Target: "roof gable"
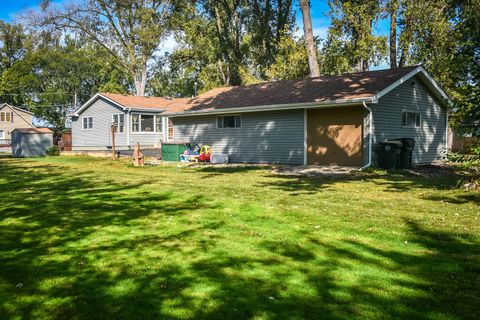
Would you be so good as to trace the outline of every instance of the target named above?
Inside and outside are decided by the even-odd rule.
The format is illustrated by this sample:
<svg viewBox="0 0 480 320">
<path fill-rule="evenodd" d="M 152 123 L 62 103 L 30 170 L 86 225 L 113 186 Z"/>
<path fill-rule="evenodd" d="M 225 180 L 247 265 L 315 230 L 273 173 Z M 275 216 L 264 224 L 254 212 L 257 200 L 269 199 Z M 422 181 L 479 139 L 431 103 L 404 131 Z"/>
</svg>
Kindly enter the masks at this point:
<svg viewBox="0 0 480 320">
<path fill-rule="evenodd" d="M 447 94 L 429 74 L 422 66 L 417 66 L 416 68 L 402 77 L 397 80 L 393 83 L 376 94 L 374 98 L 374 102 L 378 102 L 378 99 L 387 94 L 396 88 L 410 79 L 416 76 L 423 82 L 438 100 L 442 103 L 451 103 L 451 101 Z"/>
<path fill-rule="evenodd" d="M 11 109 L 14 113 L 22 119 L 33 128 L 35 128 L 35 127 L 32 122 L 27 120 L 22 113 L 25 113 L 33 116 L 33 113 L 19 108 L 14 107 L 6 103 L 5 103 L 1 105 L 0 106 L 0 110 L 1 110 L 5 107 L 7 107 Z"/>
<path fill-rule="evenodd" d="M 159 97 L 155 97 L 137 96 L 120 94 L 106 93 L 98 93 L 89 100 L 73 113 L 74 116 L 78 116 L 86 109 L 99 99 L 102 98 L 108 101 L 123 110 L 154 111 L 164 111 L 168 105 L 172 103 L 174 99 L 170 99 Z"/>
<path fill-rule="evenodd" d="M 17 131 L 24 134 L 40 134 L 53 133 L 53 131 L 48 128 L 17 128 L 12 131 Z"/>
</svg>

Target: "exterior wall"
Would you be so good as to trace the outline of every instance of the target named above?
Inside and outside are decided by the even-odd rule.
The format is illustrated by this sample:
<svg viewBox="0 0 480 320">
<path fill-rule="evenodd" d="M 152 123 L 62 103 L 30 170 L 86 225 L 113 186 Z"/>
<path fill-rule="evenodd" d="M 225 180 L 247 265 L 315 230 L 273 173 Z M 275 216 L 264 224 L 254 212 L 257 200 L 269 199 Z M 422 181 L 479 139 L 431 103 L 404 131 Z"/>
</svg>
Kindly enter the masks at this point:
<svg viewBox="0 0 480 320">
<path fill-rule="evenodd" d="M 161 141 L 162 133 L 157 133 L 153 134 L 147 133 L 131 133 L 128 142 L 128 133 L 131 129 L 131 121 L 128 114 L 119 107 L 105 99 L 99 98 L 83 111 L 79 116 L 72 119 L 72 150 L 106 150 L 111 147 L 112 143 L 111 139 L 111 127 L 113 119 L 113 114 L 125 113 L 125 128 L 123 133 L 116 132 L 115 139 L 116 149 L 121 150 L 129 149 L 138 142 L 144 147 L 149 147 L 157 145 Z M 93 116 L 93 129 L 89 130 L 83 130 L 83 117 Z"/>
<path fill-rule="evenodd" d="M 89 107 L 84 110 L 79 116 L 72 119 L 72 146 L 73 150 L 94 150 L 107 149 L 107 146 L 112 146 L 111 134 L 112 116 L 114 114 L 125 113 L 122 109 L 114 105 L 105 99 L 99 98 Z M 115 135 L 116 139 L 116 145 L 120 148 L 127 147 L 127 135 L 126 130 L 122 133 L 118 133 Z M 89 117 L 89 116 L 93 117 L 93 129 L 89 130 L 83 130 L 83 117 Z"/>
<path fill-rule="evenodd" d="M 38 157 L 45 156 L 47 150 L 53 146 L 53 137 L 52 133 L 36 134 L 38 133 L 23 134 L 15 130 L 12 134 L 12 155 L 15 157 Z"/>
<path fill-rule="evenodd" d="M 156 132 L 154 133 L 135 133 L 131 132 L 130 135 L 130 145 L 133 149 L 133 147 L 136 143 L 140 143 L 141 148 L 142 147 L 159 147 L 161 142 L 161 141 L 165 140 L 163 138 L 163 133 Z M 153 115 L 159 113 L 138 112 L 144 114 L 149 114 Z M 131 117 L 128 122 L 131 123 Z M 164 127 L 162 124 L 162 128 L 164 131 Z M 162 123 L 164 122 L 162 117 Z M 132 111 L 132 113 L 136 113 L 134 112 Z M 131 129 L 131 125 L 130 128 L 128 129 Z"/>
<path fill-rule="evenodd" d="M 174 118 L 174 140 L 190 142 L 194 144 L 203 144 L 212 145 L 214 153 L 228 153 L 230 162 L 245 163 L 270 163 L 303 164 L 304 160 L 304 109 L 286 111 L 246 113 L 242 114 L 242 128 L 226 128 L 220 129 L 216 127 L 216 116 L 212 115 L 181 117 Z"/>
<path fill-rule="evenodd" d="M 393 138 L 413 138 L 416 142 L 413 154 L 413 163 L 430 163 L 438 159 L 440 155 L 446 146 L 446 111 L 440 104 L 431 94 L 429 90 L 418 77 L 413 77 L 390 92 L 386 95 L 379 99 L 379 103 L 370 105 L 373 111 L 374 133 L 373 137 L 374 147 L 374 162 L 378 162 L 378 152 L 379 142 Z M 417 112 L 421 114 L 421 126 L 417 128 L 411 127 L 402 127 L 402 115 L 403 111 Z"/>
<path fill-rule="evenodd" d="M 0 137 L 0 144 L 2 144 L 1 140 L 11 140 L 11 133 L 14 129 L 19 128 L 32 128 L 33 116 L 29 113 L 18 110 L 19 109 L 13 110 L 9 105 L 4 105 L 0 110 L 0 112 L 13 112 L 13 122 L 4 122 L 0 121 L 0 130 L 5 130 L 5 137 L 2 139 Z"/>
</svg>

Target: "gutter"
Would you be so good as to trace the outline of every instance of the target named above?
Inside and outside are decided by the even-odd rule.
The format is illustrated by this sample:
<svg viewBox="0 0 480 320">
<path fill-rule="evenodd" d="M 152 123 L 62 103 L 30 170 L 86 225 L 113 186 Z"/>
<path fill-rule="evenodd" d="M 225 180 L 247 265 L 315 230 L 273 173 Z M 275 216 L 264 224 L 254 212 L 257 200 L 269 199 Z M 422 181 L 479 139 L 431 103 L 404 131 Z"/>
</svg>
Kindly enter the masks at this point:
<svg viewBox="0 0 480 320">
<path fill-rule="evenodd" d="M 366 97 L 368 98 L 345 100 L 329 101 L 317 102 L 281 104 L 276 105 L 256 106 L 245 107 L 227 108 L 205 111 L 191 111 L 172 113 L 167 113 L 164 115 L 172 117 L 193 116 L 197 115 L 220 114 L 244 113 L 251 112 L 272 111 L 285 110 L 302 109 L 306 109 L 326 107 L 338 107 L 352 105 L 359 105 L 366 102 L 373 103 L 373 97 Z"/>
<path fill-rule="evenodd" d="M 371 166 L 372 164 L 372 154 L 373 126 L 373 112 L 371 108 L 369 108 L 365 102 L 364 100 L 363 105 L 369 112 L 369 140 L 368 145 L 369 143 L 368 152 L 368 163 L 364 166 L 359 169 L 362 170 L 363 170 Z"/>
</svg>

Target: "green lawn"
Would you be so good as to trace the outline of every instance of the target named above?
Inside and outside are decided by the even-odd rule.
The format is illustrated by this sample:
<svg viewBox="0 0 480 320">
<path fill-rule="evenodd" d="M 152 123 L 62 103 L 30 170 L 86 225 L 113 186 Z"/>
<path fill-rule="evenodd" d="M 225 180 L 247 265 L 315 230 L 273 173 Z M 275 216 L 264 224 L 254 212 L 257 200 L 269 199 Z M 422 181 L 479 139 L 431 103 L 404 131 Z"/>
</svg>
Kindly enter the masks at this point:
<svg viewBox="0 0 480 320">
<path fill-rule="evenodd" d="M 12 159 L 0 158 L 0 319 L 343 319 L 362 318 L 457 319 L 480 319 L 480 194 L 455 188 L 457 177 L 429 179 L 399 173 L 387 175 L 379 171 L 352 178 L 300 178 L 273 175 L 269 168 L 187 168 L 174 165 L 136 168 L 125 162 L 80 157 L 74 158 Z"/>
</svg>

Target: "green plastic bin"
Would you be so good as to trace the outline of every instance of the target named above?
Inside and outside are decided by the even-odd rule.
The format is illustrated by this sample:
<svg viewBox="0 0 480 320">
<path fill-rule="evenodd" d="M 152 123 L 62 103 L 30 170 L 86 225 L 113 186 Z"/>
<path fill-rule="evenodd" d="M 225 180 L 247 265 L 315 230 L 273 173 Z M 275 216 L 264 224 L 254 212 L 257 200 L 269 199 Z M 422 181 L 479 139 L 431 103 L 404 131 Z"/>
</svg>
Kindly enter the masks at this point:
<svg viewBox="0 0 480 320">
<path fill-rule="evenodd" d="M 167 161 L 177 162 L 180 161 L 180 155 L 184 153 L 184 151 L 190 148 L 190 143 L 182 142 L 163 142 L 161 148 L 162 160 Z"/>
</svg>

